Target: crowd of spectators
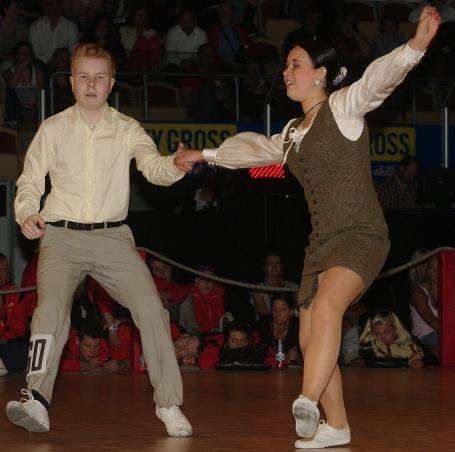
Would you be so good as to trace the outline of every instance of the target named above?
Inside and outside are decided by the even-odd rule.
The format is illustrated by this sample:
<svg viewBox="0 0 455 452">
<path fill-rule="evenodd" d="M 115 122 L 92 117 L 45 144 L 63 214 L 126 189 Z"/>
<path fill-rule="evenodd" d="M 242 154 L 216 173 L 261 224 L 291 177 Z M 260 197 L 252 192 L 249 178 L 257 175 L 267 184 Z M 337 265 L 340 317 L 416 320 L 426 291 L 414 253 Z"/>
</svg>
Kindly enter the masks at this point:
<svg viewBox="0 0 455 452">
<path fill-rule="evenodd" d="M 270 86 L 271 76 L 280 67 L 281 58 L 294 42 L 306 39 L 320 39 L 332 43 L 352 75 L 359 74 L 373 58 L 382 55 L 405 42 L 399 21 L 389 13 L 370 25 L 375 31 L 365 36 L 358 26 L 359 20 L 355 9 L 346 1 L 328 1 L 322 4 L 316 1 L 275 1 L 278 18 L 300 20 L 301 27 L 290 31 L 281 42 L 273 42 L 267 51 L 260 51 L 260 40 L 267 37 L 267 28 L 260 22 L 264 12 L 260 2 L 252 0 L 161 1 L 79 0 L 37 0 L 24 3 L 20 0 L 1 0 L 0 5 L 0 51 L 2 79 L 5 89 L 3 117 L 10 126 L 29 121 L 36 127 L 37 89 L 49 86 L 53 72 L 69 71 L 69 57 L 78 42 L 98 42 L 115 56 L 120 73 L 131 71 L 147 71 L 157 73 L 188 73 L 196 74 L 188 77 L 175 76 L 162 78 L 166 83 L 174 84 L 181 94 L 182 104 L 187 110 L 186 118 L 200 120 L 234 120 L 233 80 L 218 74 L 243 74 L 252 78 L 242 78 L 241 94 L 250 99 L 241 107 L 245 119 L 258 120 L 262 114 L 262 102 Z M 438 37 L 423 65 L 417 70 L 435 77 L 451 76 L 454 72 L 454 5 L 452 0 L 437 0 L 444 22 Z M 57 76 L 53 81 L 52 112 L 58 112 L 73 103 L 67 76 Z M 117 78 L 126 84 L 132 92 L 143 80 L 123 75 Z M 413 22 L 418 15 L 418 8 L 409 15 L 408 22 Z M 219 75 L 208 78 L 211 73 Z"/>
</svg>

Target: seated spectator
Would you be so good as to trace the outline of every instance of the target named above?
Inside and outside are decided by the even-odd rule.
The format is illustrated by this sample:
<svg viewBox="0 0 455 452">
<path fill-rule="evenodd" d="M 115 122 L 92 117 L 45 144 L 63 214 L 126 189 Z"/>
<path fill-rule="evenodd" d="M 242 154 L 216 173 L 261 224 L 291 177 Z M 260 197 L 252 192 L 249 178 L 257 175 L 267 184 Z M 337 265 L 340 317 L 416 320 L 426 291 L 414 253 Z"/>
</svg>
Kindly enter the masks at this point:
<svg viewBox="0 0 455 452">
<path fill-rule="evenodd" d="M 229 66 L 236 70 L 239 64 L 243 64 L 253 49 L 253 44 L 247 31 L 233 23 L 233 10 L 232 3 L 228 0 L 221 0 L 218 11 L 218 24 L 212 27 L 208 33 L 208 41 L 215 50 L 218 56 Z"/>
<path fill-rule="evenodd" d="M 109 345 L 113 347 L 120 348 L 125 345 L 122 341 L 119 333 L 120 327 L 123 323 L 130 323 L 130 319 L 129 312 L 118 304 L 115 300 L 111 298 L 104 288 L 93 278 L 87 275 L 85 288 L 88 298 L 97 311 L 101 316 L 101 320 L 104 330 L 107 332 Z M 117 310 L 122 308 L 126 310 L 128 315 L 122 316 L 115 315 Z"/>
<path fill-rule="evenodd" d="M 269 88 L 265 78 L 263 78 L 264 70 L 262 63 L 259 61 L 251 59 L 245 64 L 245 74 L 252 76 L 247 78 L 242 78 L 240 84 L 240 98 L 249 100 L 242 106 L 242 117 L 247 120 L 257 121 L 264 115 L 264 99 L 268 92 Z"/>
<path fill-rule="evenodd" d="M 128 23 L 120 28 L 120 35 L 121 41 L 127 60 L 127 69 L 131 71 L 158 70 L 160 62 L 160 42 L 154 29 L 150 27 L 150 19 L 148 10 L 144 4 L 138 2 L 131 12 Z"/>
<path fill-rule="evenodd" d="M 193 304 L 196 322 L 199 326 L 201 333 L 210 333 L 215 331 L 219 331 L 220 321 L 225 312 L 224 299 L 224 289 L 211 280 L 196 276 L 194 285 L 190 286 L 190 293 Z M 207 275 L 215 275 L 213 267 L 206 265 L 200 265 L 197 270 Z"/>
<path fill-rule="evenodd" d="M 198 360 L 198 364 L 201 369 L 214 369 L 220 366 L 220 363 L 228 364 L 229 361 L 238 363 L 240 367 L 244 367 L 262 365 L 266 365 L 273 368 L 277 367 L 274 351 L 261 342 L 260 338 L 257 334 L 253 333 L 247 325 L 238 321 L 233 321 L 226 326 L 223 333 L 214 336 L 206 340 L 207 344 L 204 349 L 200 354 Z"/>
<path fill-rule="evenodd" d="M 197 364 L 197 360 L 203 349 L 205 344 L 205 341 L 201 335 L 194 333 L 188 334 L 183 334 L 174 340 L 174 344 L 176 356 L 177 360 L 179 364 L 188 365 L 193 365 Z"/>
<path fill-rule="evenodd" d="M 414 209 L 418 208 L 417 198 L 418 188 L 418 182 L 419 164 L 416 158 L 412 156 L 406 156 L 401 160 L 397 169 L 391 176 L 383 180 L 377 187 L 378 197 L 381 205 L 384 210 L 395 209 Z"/>
<path fill-rule="evenodd" d="M 417 345 L 409 333 L 404 327 L 396 314 L 392 312 L 387 313 L 377 313 L 369 319 L 360 337 L 361 353 L 367 366 L 374 367 L 399 367 L 403 366 L 413 368 L 419 368 L 423 366 L 424 353 Z"/>
<path fill-rule="evenodd" d="M 373 46 L 374 48 L 374 56 L 379 57 L 385 55 L 406 42 L 403 36 L 399 34 L 399 23 L 397 19 L 390 17 L 383 17 L 380 22 L 379 29 L 379 33 L 374 40 Z"/>
<path fill-rule="evenodd" d="M 206 167 L 201 169 L 197 175 L 197 187 L 196 192 L 192 191 L 188 200 L 184 203 L 183 210 L 187 212 L 211 212 L 218 210 L 219 197 L 218 196 L 216 182 L 216 173 L 211 167 Z"/>
<path fill-rule="evenodd" d="M 0 56 L 5 57 L 12 55 L 14 46 L 19 42 L 28 40 L 29 31 L 27 26 L 20 16 L 20 9 L 21 5 L 19 0 L 3 0 L 0 6 L 1 19 L 0 20 Z"/>
<path fill-rule="evenodd" d="M 318 6 L 309 6 L 304 9 L 301 19 L 301 28 L 292 31 L 283 39 L 284 54 L 287 55 L 294 44 L 302 41 L 318 39 L 327 42 L 331 41 L 327 33 L 325 27 L 323 27 L 323 12 Z"/>
<path fill-rule="evenodd" d="M 37 112 L 38 102 L 38 93 L 40 89 L 44 88 L 44 72 L 40 66 L 36 64 L 33 54 L 33 50 L 31 44 L 25 40 L 15 45 L 13 50 L 14 56 L 14 61 L 4 65 L 2 74 L 5 84 L 5 112 L 7 121 L 16 121 L 22 123 L 33 123 Z"/>
<path fill-rule="evenodd" d="M 294 308 L 294 299 L 291 293 L 273 294 L 271 301 L 271 309 L 272 313 L 260 317 L 257 327 L 257 331 L 264 343 L 273 349 L 275 354 L 278 352 L 278 344 L 281 339 L 282 342 L 282 350 L 286 355 L 289 362 L 301 362 L 300 348 L 299 343 L 299 319 L 292 315 Z"/>
<path fill-rule="evenodd" d="M 100 14 L 87 26 L 87 30 L 82 36 L 80 40 L 81 42 L 94 43 L 99 45 L 110 53 L 115 59 L 117 67 L 122 67 L 125 61 L 125 53 L 122 46 L 119 33 L 112 23 L 109 17 L 102 14 Z"/>
<path fill-rule="evenodd" d="M 215 52 L 211 45 L 207 43 L 200 46 L 197 53 L 197 60 L 191 71 L 202 75 L 200 76 L 190 76 L 183 79 L 181 84 L 182 98 L 182 102 L 187 108 L 189 117 L 199 121 L 204 120 L 209 120 L 216 116 L 218 108 L 216 79 L 212 77 L 204 77 L 203 74 L 217 73 L 217 67 L 215 57 Z"/>
<path fill-rule="evenodd" d="M 165 52 L 163 64 L 164 71 L 189 70 L 194 63 L 199 47 L 207 42 L 207 35 L 202 29 L 196 26 L 196 16 L 193 11 L 183 10 L 180 14 L 178 24 L 168 30 L 166 35 L 165 44 Z"/>
<path fill-rule="evenodd" d="M 71 87 L 68 74 L 59 74 L 53 77 L 53 91 L 54 113 L 57 113 L 66 109 L 74 104 L 74 98 Z M 54 53 L 48 64 L 47 71 L 49 79 L 56 72 L 70 71 L 70 58 L 71 56 L 67 48 L 59 48 Z"/>
<path fill-rule="evenodd" d="M 194 317 L 191 300 L 189 300 L 189 289 L 187 286 L 178 284 L 173 281 L 172 267 L 168 264 L 156 258 L 153 257 L 149 259 L 148 264 L 161 299 L 164 308 L 168 310 L 171 320 L 185 328 L 188 332 L 198 330 L 198 325 Z"/>
<path fill-rule="evenodd" d="M 15 373 L 21 373 L 25 371 L 27 364 L 28 347 L 27 326 L 27 317 L 25 308 L 25 304 L 21 302 L 19 293 L 8 294 L 0 295 L 0 376 Z M 5 255 L 0 252 L 0 290 L 7 290 L 16 289 L 15 285 L 11 283 L 11 274 L 9 261 Z"/>
<path fill-rule="evenodd" d="M 267 287 L 280 287 L 298 289 L 298 285 L 283 278 L 284 269 L 281 256 L 276 253 L 271 251 L 266 255 L 263 268 L 264 272 L 264 280 L 256 285 Z M 263 315 L 271 314 L 271 300 L 272 292 L 253 292 L 251 295 L 251 300 L 256 312 L 256 317 L 258 318 Z"/>
<path fill-rule="evenodd" d="M 412 268 L 409 272 L 409 277 L 411 288 L 410 306 L 412 326 L 412 334 L 419 339 L 421 343 L 430 348 L 433 352 L 437 353 L 439 328 L 438 315 L 438 290 L 437 257 L 432 257 L 427 261 L 423 262 Z M 412 255 L 412 260 L 423 256 L 428 251 L 424 250 L 418 250 Z"/>
<path fill-rule="evenodd" d="M 46 15 L 38 19 L 30 26 L 30 42 L 33 48 L 33 52 L 36 58 L 45 64 L 49 61 L 56 49 L 63 47 L 67 48 L 71 54 L 79 42 L 79 31 L 77 25 L 70 20 L 62 16 L 62 4 L 61 0 L 42 0 L 43 8 Z"/>
<path fill-rule="evenodd" d="M 333 45 L 336 50 L 342 64 L 346 64 L 354 68 L 357 73 L 360 73 L 367 65 L 371 59 L 373 48 L 366 38 L 360 34 L 354 15 L 346 11 L 340 18 L 338 23 L 337 30 L 332 39 Z"/>
<path fill-rule="evenodd" d="M 104 9 L 105 0 L 62 0 L 63 10 L 64 15 L 76 23 L 81 33 L 85 33 L 96 18 Z"/>
<path fill-rule="evenodd" d="M 119 331 L 124 347 L 111 347 L 103 337 L 103 331 L 102 326 L 99 322 L 93 321 L 88 321 L 81 325 L 79 331 L 71 330 L 68 340 L 64 350 L 60 364 L 60 370 L 63 372 L 116 372 L 129 370 L 130 366 L 131 336 L 131 329 L 125 324 L 122 325 Z"/>
</svg>

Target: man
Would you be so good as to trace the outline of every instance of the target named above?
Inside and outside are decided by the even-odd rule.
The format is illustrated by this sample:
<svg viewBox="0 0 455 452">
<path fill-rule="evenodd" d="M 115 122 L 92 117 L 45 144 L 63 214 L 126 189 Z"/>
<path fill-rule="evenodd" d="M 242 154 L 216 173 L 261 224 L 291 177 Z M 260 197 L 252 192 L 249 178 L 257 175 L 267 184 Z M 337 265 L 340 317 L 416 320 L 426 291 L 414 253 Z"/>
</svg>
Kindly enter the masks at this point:
<svg viewBox="0 0 455 452">
<path fill-rule="evenodd" d="M 129 370 L 131 362 L 130 358 L 131 344 L 131 330 L 126 324 L 122 324 L 121 335 L 123 341 L 126 347 L 111 347 L 103 337 L 103 327 L 98 321 L 93 320 L 84 322 L 78 331 L 73 330 L 70 335 L 61 360 L 60 366 L 61 372 L 107 372 L 111 373 Z"/>
<path fill-rule="evenodd" d="M 417 200 L 419 164 L 416 158 L 411 156 L 406 156 L 400 162 L 397 171 L 389 177 L 384 180 L 378 187 L 378 198 L 384 210 L 395 209 L 416 209 L 418 206 Z"/>
<path fill-rule="evenodd" d="M 196 60 L 196 55 L 199 47 L 207 42 L 207 37 L 205 31 L 196 26 L 196 17 L 193 11 L 184 10 L 180 14 L 178 24 L 173 27 L 167 32 L 165 42 L 165 54 L 163 66 L 172 69 L 172 65 L 176 69 L 186 65 L 187 70 L 190 62 Z"/>
<path fill-rule="evenodd" d="M 56 50 L 60 48 L 65 48 L 72 52 L 75 48 L 79 40 L 79 32 L 76 24 L 62 16 L 62 0 L 43 0 L 43 8 L 46 15 L 34 22 L 30 28 L 30 36 L 29 40 L 32 45 L 35 58 L 47 64 Z"/>
<path fill-rule="evenodd" d="M 176 357 L 179 363 L 186 365 L 196 365 L 198 357 L 204 348 L 205 342 L 201 335 L 194 333 L 189 334 L 183 334 L 174 340 L 174 345 Z"/>
<path fill-rule="evenodd" d="M 151 383 L 155 390 L 156 416 L 164 422 L 170 436 L 188 436 L 192 434 L 191 426 L 178 407 L 182 402 L 182 382 L 171 339 L 168 313 L 163 308 L 148 269 L 136 250 L 130 229 L 123 223 L 128 209 L 130 159 L 135 158 L 138 168 L 148 180 L 156 184 L 169 185 L 183 177 L 186 165 L 175 166 L 173 156 L 161 157 L 151 139 L 135 120 L 108 106 L 107 99 L 115 82 L 115 65 L 110 54 L 95 44 L 83 44 L 76 49 L 72 61 L 70 82 L 77 102 L 74 106 L 46 120 L 39 129 L 27 152 L 23 173 L 17 183 L 18 188 L 15 203 L 16 218 L 26 239 L 42 238 L 38 268 L 38 303 L 32 322 L 27 380 L 29 401 L 8 402 L 7 414 L 10 421 L 31 431 L 45 432 L 49 430 L 48 410 L 62 350 L 68 338 L 70 310 L 74 290 L 88 273 L 104 287 L 111 297 L 130 309 L 133 318 L 140 331 Z M 48 195 L 43 210 L 39 213 L 39 203 L 45 187 L 45 175 L 50 174 L 52 190 Z"/>
</svg>

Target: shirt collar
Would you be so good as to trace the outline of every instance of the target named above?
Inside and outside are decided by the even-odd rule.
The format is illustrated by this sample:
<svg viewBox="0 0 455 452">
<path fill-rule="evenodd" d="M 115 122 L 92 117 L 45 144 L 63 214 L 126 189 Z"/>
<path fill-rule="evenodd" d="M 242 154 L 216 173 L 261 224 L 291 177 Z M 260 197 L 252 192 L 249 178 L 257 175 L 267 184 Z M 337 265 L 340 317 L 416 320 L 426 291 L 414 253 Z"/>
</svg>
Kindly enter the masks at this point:
<svg viewBox="0 0 455 452">
<path fill-rule="evenodd" d="M 114 122 L 113 115 L 113 110 L 106 102 L 106 104 L 101 120 L 102 121 L 108 126 L 113 126 Z M 77 102 L 73 107 L 70 115 L 70 119 L 73 124 L 80 120 L 82 121 L 78 104 Z"/>
</svg>

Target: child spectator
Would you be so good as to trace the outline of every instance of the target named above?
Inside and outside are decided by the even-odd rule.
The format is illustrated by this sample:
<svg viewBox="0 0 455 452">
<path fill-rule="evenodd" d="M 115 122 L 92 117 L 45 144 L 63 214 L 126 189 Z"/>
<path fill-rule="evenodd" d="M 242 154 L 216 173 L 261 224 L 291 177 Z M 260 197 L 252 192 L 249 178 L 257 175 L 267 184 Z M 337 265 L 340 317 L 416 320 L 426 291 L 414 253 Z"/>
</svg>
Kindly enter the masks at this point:
<svg viewBox="0 0 455 452">
<path fill-rule="evenodd" d="M 361 353 L 368 367 L 395 367 L 406 366 L 412 368 L 419 368 L 423 366 L 423 361 L 424 355 L 422 351 L 410 334 L 404 327 L 394 312 L 382 313 L 376 314 L 369 319 L 360 338 Z"/>
<path fill-rule="evenodd" d="M 190 286 L 190 290 L 196 321 L 199 326 L 201 333 L 209 333 L 215 331 L 219 331 L 220 319 L 225 314 L 224 297 L 224 289 L 212 281 L 201 277 L 196 277 L 194 285 Z M 211 275 L 215 274 L 213 267 L 206 265 L 200 265 L 197 269 L 204 274 Z"/>
<path fill-rule="evenodd" d="M 19 292 L 10 294 L 0 295 L 0 376 L 4 376 L 8 374 L 25 372 L 27 363 L 28 339 L 26 336 L 27 328 L 27 318 L 25 308 L 25 304 L 21 302 Z M 5 255 L 0 252 L 0 290 L 9 290 L 14 289 L 17 287 L 10 282 L 10 265 L 9 261 Z"/>
<path fill-rule="evenodd" d="M 288 293 L 282 293 L 273 295 L 271 302 L 271 309 L 272 313 L 260 317 L 257 327 L 258 332 L 265 344 L 269 345 L 277 354 L 278 348 L 278 344 L 281 339 L 283 350 L 290 362 L 301 362 L 301 357 L 299 351 L 299 319 L 292 315 L 294 308 L 294 300 L 292 294 Z"/>
<path fill-rule="evenodd" d="M 253 333 L 247 324 L 237 321 L 233 321 L 226 325 L 224 332 L 207 339 L 207 345 L 200 354 L 198 360 L 198 364 L 201 369 L 214 369 L 219 366 L 220 362 L 225 364 L 229 361 L 236 362 L 241 366 L 247 367 L 251 365 L 263 364 L 273 368 L 277 367 L 274 351 L 261 342 L 260 338 L 257 334 Z"/>
<path fill-rule="evenodd" d="M 109 346 L 108 342 L 103 338 L 103 332 L 102 325 L 95 321 L 86 321 L 78 331 L 72 330 L 62 356 L 60 367 L 61 372 L 116 372 L 129 370 L 130 366 L 131 334 L 130 328 L 126 324 L 122 324 L 119 331 L 123 346 L 119 347 Z"/>
</svg>

